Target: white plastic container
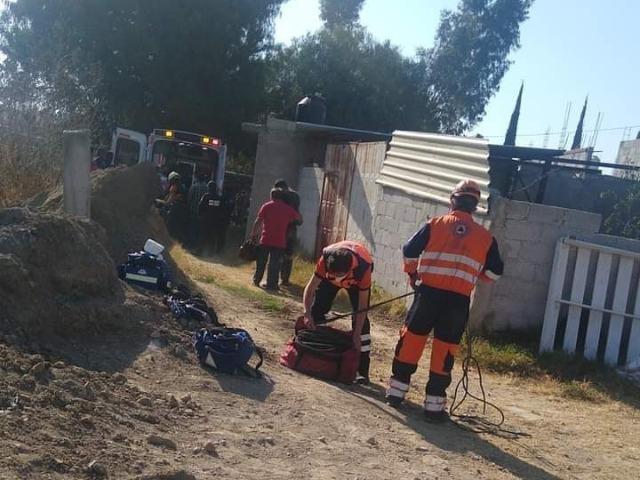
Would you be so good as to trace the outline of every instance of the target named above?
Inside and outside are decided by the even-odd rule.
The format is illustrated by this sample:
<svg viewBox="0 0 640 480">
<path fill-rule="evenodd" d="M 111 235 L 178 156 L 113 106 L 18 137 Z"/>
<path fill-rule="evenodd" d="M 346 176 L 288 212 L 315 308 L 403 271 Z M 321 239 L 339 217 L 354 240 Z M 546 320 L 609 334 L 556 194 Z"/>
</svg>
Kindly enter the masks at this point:
<svg viewBox="0 0 640 480">
<path fill-rule="evenodd" d="M 156 256 L 160 256 L 163 251 L 164 251 L 165 247 L 157 242 L 151 239 L 148 239 L 145 244 L 144 247 L 144 251 L 152 255 Z"/>
</svg>

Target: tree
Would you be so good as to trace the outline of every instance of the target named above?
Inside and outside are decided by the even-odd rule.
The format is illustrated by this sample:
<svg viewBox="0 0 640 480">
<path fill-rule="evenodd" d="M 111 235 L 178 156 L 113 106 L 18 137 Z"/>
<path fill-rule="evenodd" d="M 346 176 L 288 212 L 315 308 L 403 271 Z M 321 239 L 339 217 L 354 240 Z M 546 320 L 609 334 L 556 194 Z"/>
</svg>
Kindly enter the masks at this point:
<svg viewBox="0 0 640 480">
<path fill-rule="evenodd" d="M 70 113 L 88 103 L 95 112 L 105 134 L 116 124 L 145 131 L 163 126 L 200 131 L 233 139 L 238 137 L 241 121 L 255 117 L 265 109 L 264 84 L 266 69 L 264 58 L 271 48 L 273 21 L 283 0 L 190 0 L 183 2 L 168 0 L 141 1 L 137 0 L 86 0 L 79 2 L 64 0 L 17 0 L 6 8 L 0 22 L 0 48 L 7 58 L 2 66 L 2 78 L 5 83 L 24 82 L 30 89 L 40 91 L 40 101 Z"/>
<path fill-rule="evenodd" d="M 505 138 L 504 145 L 510 145 L 515 146 L 516 142 L 518 124 L 520 112 L 522 98 L 524 82 L 521 85 L 514 109 L 513 111 Z"/>
<path fill-rule="evenodd" d="M 320 4 L 321 18 L 327 27 L 331 28 L 336 27 L 350 27 L 357 24 L 359 19 L 359 15 L 365 0 L 321 0 Z"/>
<path fill-rule="evenodd" d="M 588 97 L 587 97 L 583 106 L 577 127 L 572 144 L 571 150 L 582 148 L 581 146 L 583 131 L 584 122 L 587 106 L 588 101 Z"/>
<path fill-rule="evenodd" d="M 286 118 L 292 118 L 296 102 L 306 94 L 320 92 L 327 99 L 327 122 L 334 125 L 385 131 L 408 129 L 458 134 L 467 130 L 481 119 L 488 101 L 495 92 L 510 63 L 508 54 L 519 45 L 519 24 L 526 19 L 531 0 L 461 0 L 457 10 L 443 12 L 434 47 L 430 49 L 419 49 L 415 57 L 406 58 L 389 42 L 376 42 L 358 22 L 357 14 L 363 2 L 327 0 L 322 3 L 323 11 L 341 5 L 342 10 L 333 17 L 323 13 L 325 25 L 319 32 L 297 39 L 292 46 L 280 49 L 272 58 L 268 88 L 271 111 Z"/>
<path fill-rule="evenodd" d="M 272 76 L 268 93 L 273 111 L 286 118 L 293 119 L 297 101 L 306 94 L 319 92 L 327 99 L 327 124 L 389 132 L 398 128 L 434 129 L 437 125 L 427 123 L 428 118 L 424 116 L 424 98 L 419 88 L 422 71 L 410 60 L 403 57 L 397 48 L 387 43 L 378 43 L 363 29 L 334 28 L 324 30 L 297 40 L 289 48 L 284 48 L 275 56 L 272 66 Z"/>
<path fill-rule="evenodd" d="M 456 11 L 445 10 L 442 14 L 440 24 L 436 36 L 435 46 L 426 52 L 427 74 L 430 97 L 439 126 L 440 131 L 457 134 L 467 130 L 482 118 L 488 101 L 497 90 L 502 79 L 511 63 L 508 56 L 511 51 L 519 47 L 520 25 L 527 17 L 532 0 L 461 0 Z"/>
<path fill-rule="evenodd" d="M 631 238 L 640 240 L 640 182 L 636 181 L 622 196 L 618 196 L 611 192 L 604 195 L 603 201 L 611 207 L 605 212 L 603 226 L 603 233 Z"/>
</svg>

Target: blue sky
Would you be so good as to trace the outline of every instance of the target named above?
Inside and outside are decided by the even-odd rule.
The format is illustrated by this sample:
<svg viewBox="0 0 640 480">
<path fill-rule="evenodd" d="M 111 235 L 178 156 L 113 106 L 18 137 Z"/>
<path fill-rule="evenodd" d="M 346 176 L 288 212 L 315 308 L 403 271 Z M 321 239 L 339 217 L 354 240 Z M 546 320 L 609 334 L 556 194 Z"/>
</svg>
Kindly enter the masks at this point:
<svg viewBox="0 0 640 480">
<path fill-rule="evenodd" d="M 603 161 L 614 161 L 619 143 L 625 134 L 634 139 L 640 127 L 640 12 L 640 0 L 535 0 L 529 19 L 521 28 L 521 49 L 512 54 L 513 65 L 504 78 L 499 91 L 489 102 L 485 119 L 472 131 L 481 133 L 497 143 L 502 142 L 520 84 L 523 80 L 525 84 L 517 144 L 524 146 L 543 146 L 547 129 L 558 132 L 562 130 L 567 102 L 573 102 L 569 121 L 570 143 L 585 96 L 589 95 L 584 140 L 589 142 L 599 111 L 604 115 L 601 129 L 595 147 Z M 388 39 L 400 47 L 406 55 L 412 55 L 418 46 L 430 47 L 432 43 L 442 8 L 455 8 L 458 0 L 366 0 L 360 20 L 377 39 Z M 320 27 L 318 0 L 290 0 L 283 6 L 281 15 L 276 24 L 276 40 L 283 43 Z M 553 132 L 548 139 L 548 146 L 553 149 L 559 145 L 560 135 Z M 631 131 L 605 130 L 634 125 Z"/>
</svg>

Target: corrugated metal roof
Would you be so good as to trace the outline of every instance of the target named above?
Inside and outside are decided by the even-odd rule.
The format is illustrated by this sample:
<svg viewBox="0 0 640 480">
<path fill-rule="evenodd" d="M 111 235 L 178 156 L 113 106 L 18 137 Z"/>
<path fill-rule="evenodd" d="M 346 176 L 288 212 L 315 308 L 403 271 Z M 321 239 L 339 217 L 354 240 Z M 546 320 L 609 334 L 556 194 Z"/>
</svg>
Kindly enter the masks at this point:
<svg viewBox="0 0 640 480">
<path fill-rule="evenodd" d="M 487 213 L 487 202 L 489 194 L 489 148 L 487 140 L 446 135 L 404 131 L 395 131 L 384 161 L 377 183 L 401 190 L 407 193 L 448 205 L 451 190 L 462 179 L 472 179 L 478 183 L 482 191 L 482 197 L 477 213 L 483 215 Z"/>
</svg>

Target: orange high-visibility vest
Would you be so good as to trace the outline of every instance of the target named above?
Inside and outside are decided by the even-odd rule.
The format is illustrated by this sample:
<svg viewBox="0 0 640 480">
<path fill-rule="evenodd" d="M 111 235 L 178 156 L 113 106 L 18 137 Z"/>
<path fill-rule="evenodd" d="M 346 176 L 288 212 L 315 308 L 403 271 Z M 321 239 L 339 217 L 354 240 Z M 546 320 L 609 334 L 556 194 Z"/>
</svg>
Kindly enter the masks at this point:
<svg viewBox="0 0 640 480">
<path fill-rule="evenodd" d="M 366 247 L 357 242 L 346 240 L 325 247 L 316 267 L 316 275 L 341 288 L 349 288 L 352 286 L 357 286 L 363 290 L 371 288 L 371 273 L 373 262 L 372 256 Z M 325 264 L 325 255 L 339 249 L 345 249 L 353 252 L 352 264 L 347 276 L 339 282 L 328 277 Z"/>
<path fill-rule="evenodd" d="M 482 226 L 475 222 L 470 214 L 459 211 L 453 211 L 446 215 L 434 218 L 429 222 L 430 228 L 429 240 L 426 247 L 419 260 L 417 271 L 423 284 L 432 287 L 470 296 L 482 272 L 487 255 L 493 240 L 491 233 Z"/>
</svg>

